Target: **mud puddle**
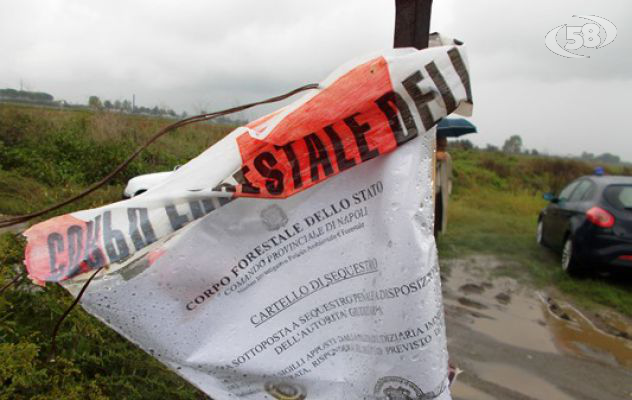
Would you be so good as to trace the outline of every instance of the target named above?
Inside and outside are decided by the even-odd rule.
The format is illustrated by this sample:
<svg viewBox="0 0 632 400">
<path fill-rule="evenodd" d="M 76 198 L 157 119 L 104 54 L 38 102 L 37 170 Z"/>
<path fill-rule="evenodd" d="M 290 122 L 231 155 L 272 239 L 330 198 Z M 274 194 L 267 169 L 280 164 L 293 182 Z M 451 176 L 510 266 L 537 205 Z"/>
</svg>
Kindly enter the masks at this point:
<svg viewBox="0 0 632 400">
<path fill-rule="evenodd" d="M 568 304 L 559 304 L 547 298 L 548 312 L 547 321 L 555 337 L 557 345 L 565 350 L 581 357 L 588 357 L 615 366 L 619 365 L 632 369 L 632 341 L 626 339 L 607 332 L 599 328 L 585 315 L 579 310 Z M 610 317 L 613 329 L 625 329 L 621 322 Z"/>
<path fill-rule="evenodd" d="M 490 273 L 496 268 L 507 268 L 498 260 L 491 259 L 487 261 L 498 265 L 487 265 L 484 269 L 480 267 L 480 260 L 469 264 L 466 259 L 452 265 L 449 272 L 443 278 L 443 283 L 446 312 L 467 323 L 471 329 L 491 337 L 499 342 L 528 350 L 549 353 L 571 353 L 577 356 L 594 360 L 614 366 L 632 367 L 632 342 L 629 338 L 630 326 L 623 321 L 619 321 L 613 316 L 599 315 L 602 327 L 596 326 L 588 317 L 572 306 L 549 298 L 546 294 L 537 292 L 509 277 L 495 277 Z M 603 329 L 603 322 L 611 329 Z"/>
<path fill-rule="evenodd" d="M 449 276 L 444 284 L 444 296 L 446 308 L 446 312 L 456 313 L 469 323 L 471 329 L 492 337 L 500 342 L 530 350 L 554 353 L 558 352 L 553 335 L 545 320 L 545 308 L 540 299 L 531 294 L 514 279 L 501 277 L 491 280 L 481 270 L 453 267 Z"/>
</svg>

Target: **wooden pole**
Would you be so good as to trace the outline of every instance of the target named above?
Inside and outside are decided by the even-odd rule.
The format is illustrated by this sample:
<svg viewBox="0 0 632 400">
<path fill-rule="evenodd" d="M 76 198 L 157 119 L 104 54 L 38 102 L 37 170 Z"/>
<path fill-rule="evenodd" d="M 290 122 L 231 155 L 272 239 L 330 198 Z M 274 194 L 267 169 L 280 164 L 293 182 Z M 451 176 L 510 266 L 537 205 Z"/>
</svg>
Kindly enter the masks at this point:
<svg viewBox="0 0 632 400">
<path fill-rule="evenodd" d="M 413 47 L 420 50 L 428 47 L 429 41 L 430 22 L 431 14 L 432 0 L 395 0 L 396 9 L 395 18 L 394 48 L 409 47 Z M 434 232 L 435 236 L 445 228 L 444 222 L 443 213 L 447 212 L 447 203 L 444 208 L 443 198 L 436 193 L 435 188 L 435 181 L 437 178 L 437 165 L 436 152 L 433 152 L 433 169 L 432 186 L 435 193 L 433 197 L 435 210 Z"/>
<path fill-rule="evenodd" d="M 395 0 L 396 10 L 395 22 L 394 43 L 394 48 L 407 47 L 414 47 L 418 49 L 423 49 L 428 47 L 432 0 Z"/>
</svg>

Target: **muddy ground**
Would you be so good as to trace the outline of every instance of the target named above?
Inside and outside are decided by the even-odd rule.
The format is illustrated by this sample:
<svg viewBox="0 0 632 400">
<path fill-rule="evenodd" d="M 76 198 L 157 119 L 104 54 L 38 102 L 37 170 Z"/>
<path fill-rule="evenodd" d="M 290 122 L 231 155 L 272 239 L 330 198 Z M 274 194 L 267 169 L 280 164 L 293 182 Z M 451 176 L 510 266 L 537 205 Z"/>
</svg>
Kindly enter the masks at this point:
<svg viewBox="0 0 632 400">
<path fill-rule="evenodd" d="M 512 268 L 525 268 L 520 265 L 508 263 L 491 256 L 475 256 L 462 259 L 443 261 L 441 265 L 445 302 L 448 345 L 451 360 L 461 371 L 452 389 L 453 399 L 458 400 L 512 400 L 533 399 L 556 400 L 578 399 L 611 400 L 632 399 L 632 324 L 630 320 L 605 309 L 590 313 L 580 310 L 567 302 L 553 290 L 535 290 L 527 284 L 499 273 Z"/>
</svg>

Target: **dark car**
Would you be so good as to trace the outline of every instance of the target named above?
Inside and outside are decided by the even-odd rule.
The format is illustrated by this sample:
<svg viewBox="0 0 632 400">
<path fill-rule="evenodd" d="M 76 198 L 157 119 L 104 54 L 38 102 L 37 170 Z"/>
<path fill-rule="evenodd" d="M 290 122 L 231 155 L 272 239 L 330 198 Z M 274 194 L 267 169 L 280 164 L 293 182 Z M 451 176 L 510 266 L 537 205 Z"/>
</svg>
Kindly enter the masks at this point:
<svg viewBox="0 0 632 400">
<path fill-rule="evenodd" d="M 616 176 L 584 176 L 574 181 L 564 188 L 557 197 L 549 193 L 543 196 L 550 202 L 539 215 L 537 229 L 537 242 L 543 245 L 562 252 L 562 268 L 571 275 L 586 272 L 590 269 L 608 266 L 632 268 L 632 177 Z"/>
</svg>

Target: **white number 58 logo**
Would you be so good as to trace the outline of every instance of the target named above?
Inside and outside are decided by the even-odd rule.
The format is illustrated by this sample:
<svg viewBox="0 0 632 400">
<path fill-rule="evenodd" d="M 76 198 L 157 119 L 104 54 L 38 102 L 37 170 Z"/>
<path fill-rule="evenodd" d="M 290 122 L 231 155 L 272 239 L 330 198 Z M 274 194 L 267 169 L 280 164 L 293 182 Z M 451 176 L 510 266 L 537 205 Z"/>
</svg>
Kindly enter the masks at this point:
<svg viewBox="0 0 632 400">
<path fill-rule="evenodd" d="M 565 24 L 559 26 L 548 32 L 545 38 L 546 47 L 554 53 L 561 56 L 571 58 L 589 58 L 589 56 L 573 53 L 568 50 L 578 50 L 583 47 L 590 48 L 601 48 L 611 43 L 616 38 L 617 32 L 617 28 L 613 23 L 606 19 L 598 16 L 579 15 L 574 17 L 582 18 L 594 21 L 591 23 L 587 23 L 581 26 L 569 26 Z M 562 47 L 557 39 L 558 34 L 564 27 L 566 41 Z M 604 35 L 599 35 L 601 31 Z"/>
</svg>

